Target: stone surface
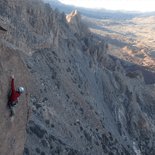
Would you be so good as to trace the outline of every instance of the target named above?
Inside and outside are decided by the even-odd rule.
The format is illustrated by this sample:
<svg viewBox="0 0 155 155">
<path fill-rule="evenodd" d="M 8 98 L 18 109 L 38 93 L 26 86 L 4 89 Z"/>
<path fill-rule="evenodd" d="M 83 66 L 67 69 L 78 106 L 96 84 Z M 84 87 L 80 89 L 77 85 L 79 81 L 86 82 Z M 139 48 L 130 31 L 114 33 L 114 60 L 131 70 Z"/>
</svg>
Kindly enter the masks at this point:
<svg viewBox="0 0 155 155">
<path fill-rule="evenodd" d="M 154 145 L 155 135 L 154 94 L 155 90 L 153 85 L 146 85 L 142 77 L 136 76 L 126 75 L 120 61 L 110 57 L 106 51 L 107 47 L 107 43 L 99 37 L 91 34 L 81 20 L 79 14 L 76 10 L 66 17 L 64 14 L 50 8 L 50 6 L 39 1 L 22 1 L 16 0 L 12 1 L 6 0 L 1 0 L 0 11 L 1 18 L 7 22 L 7 30 L 6 34 L 1 35 L 1 42 L 6 48 L 0 47 L 2 54 L 0 66 L 2 85 L 0 82 L 3 101 L 6 102 L 6 94 L 8 87 L 8 77 L 12 71 L 17 76 L 18 82 L 22 81 L 23 86 L 27 84 L 28 89 L 31 94 L 29 100 L 29 104 L 31 108 L 30 116 L 25 135 L 25 129 L 27 113 L 27 107 L 22 106 L 23 111 L 17 109 L 19 113 L 14 121 L 18 121 L 11 124 L 6 118 L 9 116 L 2 115 L 1 124 L 1 133 L 6 130 L 9 134 L 3 134 L 0 140 L 1 145 L 4 138 L 6 142 L 1 147 L 0 154 L 8 155 L 8 150 L 16 150 L 15 154 L 34 155 L 40 154 L 45 155 L 59 154 L 64 155 L 107 155 L 105 154 L 114 155 L 155 155 Z M 10 140 L 10 135 L 14 135 L 16 140 L 13 149 L 8 149 Z M 15 130 L 10 130 L 9 124 L 13 125 Z M 15 66 L 11 72 L 9 70 L 14 63 Z M 1 111 L 5 109 L 3 104 Z M 23 97 L 23 102 L 27 99 Z M 22 134 L 23 138 L 19 138 Z"/>
<path fill-rule="evenodd" d="M 28 90 L 29 74 L 27 69 L 22 61 L 20 56 L 19 51 L 12 49 L 9 44 L 0 42 L 0 96 L 1 100 L 0 109 L 0 118 L 1 116 L 0 123 L 0 134 L 1 132 L 0 141 L 0 154 L 7 155 L 15 155 L 13 154 L 19 155 L 23 152 L 25 140 L 26 140 L 26 128 L 25 130 L 27 123 L 28 101 L 28 97 L 29 99 Z M 7 99 L 11 86 L 11 79 L 10 77 L 13 73 L 15 76 L 15 82 L 16 88 L 21 85 L 25 87 L 26 89 L 26 93 L 21 96 L 19 100 L 19 104 L 16 106 L 15 111 L 15 115 L 12 119 L 10 116 L 10 111 L 8 107 L 7 108 L 8 97 Z"/>
</svg>

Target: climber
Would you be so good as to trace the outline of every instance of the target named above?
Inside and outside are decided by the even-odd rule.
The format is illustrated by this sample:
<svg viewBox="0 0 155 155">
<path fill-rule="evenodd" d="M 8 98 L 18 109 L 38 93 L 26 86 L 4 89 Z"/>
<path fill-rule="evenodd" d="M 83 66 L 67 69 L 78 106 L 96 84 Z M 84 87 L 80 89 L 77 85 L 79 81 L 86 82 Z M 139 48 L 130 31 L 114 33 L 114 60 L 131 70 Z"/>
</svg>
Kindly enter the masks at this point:
<svg viewBox="0 0 155 155">
<path fill-rule="evenodd" d="M 9 96 L 8 105 L 10 109 L 11 113 L 10 112 L 10 116 L 13 116 L 15 113 L 15 109 L 14 109 L 17 103 L 18 103 L 18 99 L 20 95 L 24 92 L 24 88 L 23 87 L 19 87 L 16 91 L 15 89 L 14 82 L 14 75 L 12 75 L 11 78 L 12 78 L 11 81 L 11 91 Z"/>
</svg>

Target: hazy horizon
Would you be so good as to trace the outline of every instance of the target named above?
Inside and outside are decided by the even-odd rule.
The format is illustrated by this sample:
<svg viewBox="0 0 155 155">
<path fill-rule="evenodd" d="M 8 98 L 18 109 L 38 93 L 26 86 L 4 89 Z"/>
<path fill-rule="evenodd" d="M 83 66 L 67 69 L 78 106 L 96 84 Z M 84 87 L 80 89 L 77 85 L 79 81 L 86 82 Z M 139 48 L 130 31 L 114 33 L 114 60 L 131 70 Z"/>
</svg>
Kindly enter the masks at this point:
<svg viewBox="0 0 155 155">
<path fill-rule="evenodd" d="M 153 0 L 122 0 L 107 0 L 109 1 L 103 0 L 58 0 L 61 2 L 65 4 L 72 5 L 79 7 L 92 8 L 103 9 L 114 10 L 131 11 L 150 12 L 151 12 L 155 11 L 155 1 Z M 51 0 L 47 0 L 49 1 Z"/>
</svg>

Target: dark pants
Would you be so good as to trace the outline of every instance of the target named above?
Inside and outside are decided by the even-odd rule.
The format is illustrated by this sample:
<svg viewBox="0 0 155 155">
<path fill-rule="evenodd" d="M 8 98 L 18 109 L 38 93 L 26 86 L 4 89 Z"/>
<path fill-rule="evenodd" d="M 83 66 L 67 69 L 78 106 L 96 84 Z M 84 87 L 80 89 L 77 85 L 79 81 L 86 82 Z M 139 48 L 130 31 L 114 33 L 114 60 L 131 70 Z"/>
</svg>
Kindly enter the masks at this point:
<svg viewBox="0 0 155 155">
<path fill-rule="evenodd" d="M 13 102 L 9 101 L 8 104 L 8 106 L 10 110 L 10 116 L 14 116 L 15 114 L 15 109 L 17 102 L 15 101 Z"/>
</svg>

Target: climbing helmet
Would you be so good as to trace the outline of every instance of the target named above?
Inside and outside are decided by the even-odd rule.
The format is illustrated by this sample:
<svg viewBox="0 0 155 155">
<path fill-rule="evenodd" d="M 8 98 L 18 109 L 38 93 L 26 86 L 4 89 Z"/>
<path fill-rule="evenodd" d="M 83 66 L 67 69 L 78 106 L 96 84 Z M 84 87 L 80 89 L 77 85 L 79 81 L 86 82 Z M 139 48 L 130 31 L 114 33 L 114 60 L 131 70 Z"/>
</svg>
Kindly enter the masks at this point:
<svg viewBox="0 0 155 155">
<path fill-rule="evenodd" d="M 19 93 L 23 93 L 25 91 L 24 87 L 19 87 L 18 90 Z"/>
</svg>

